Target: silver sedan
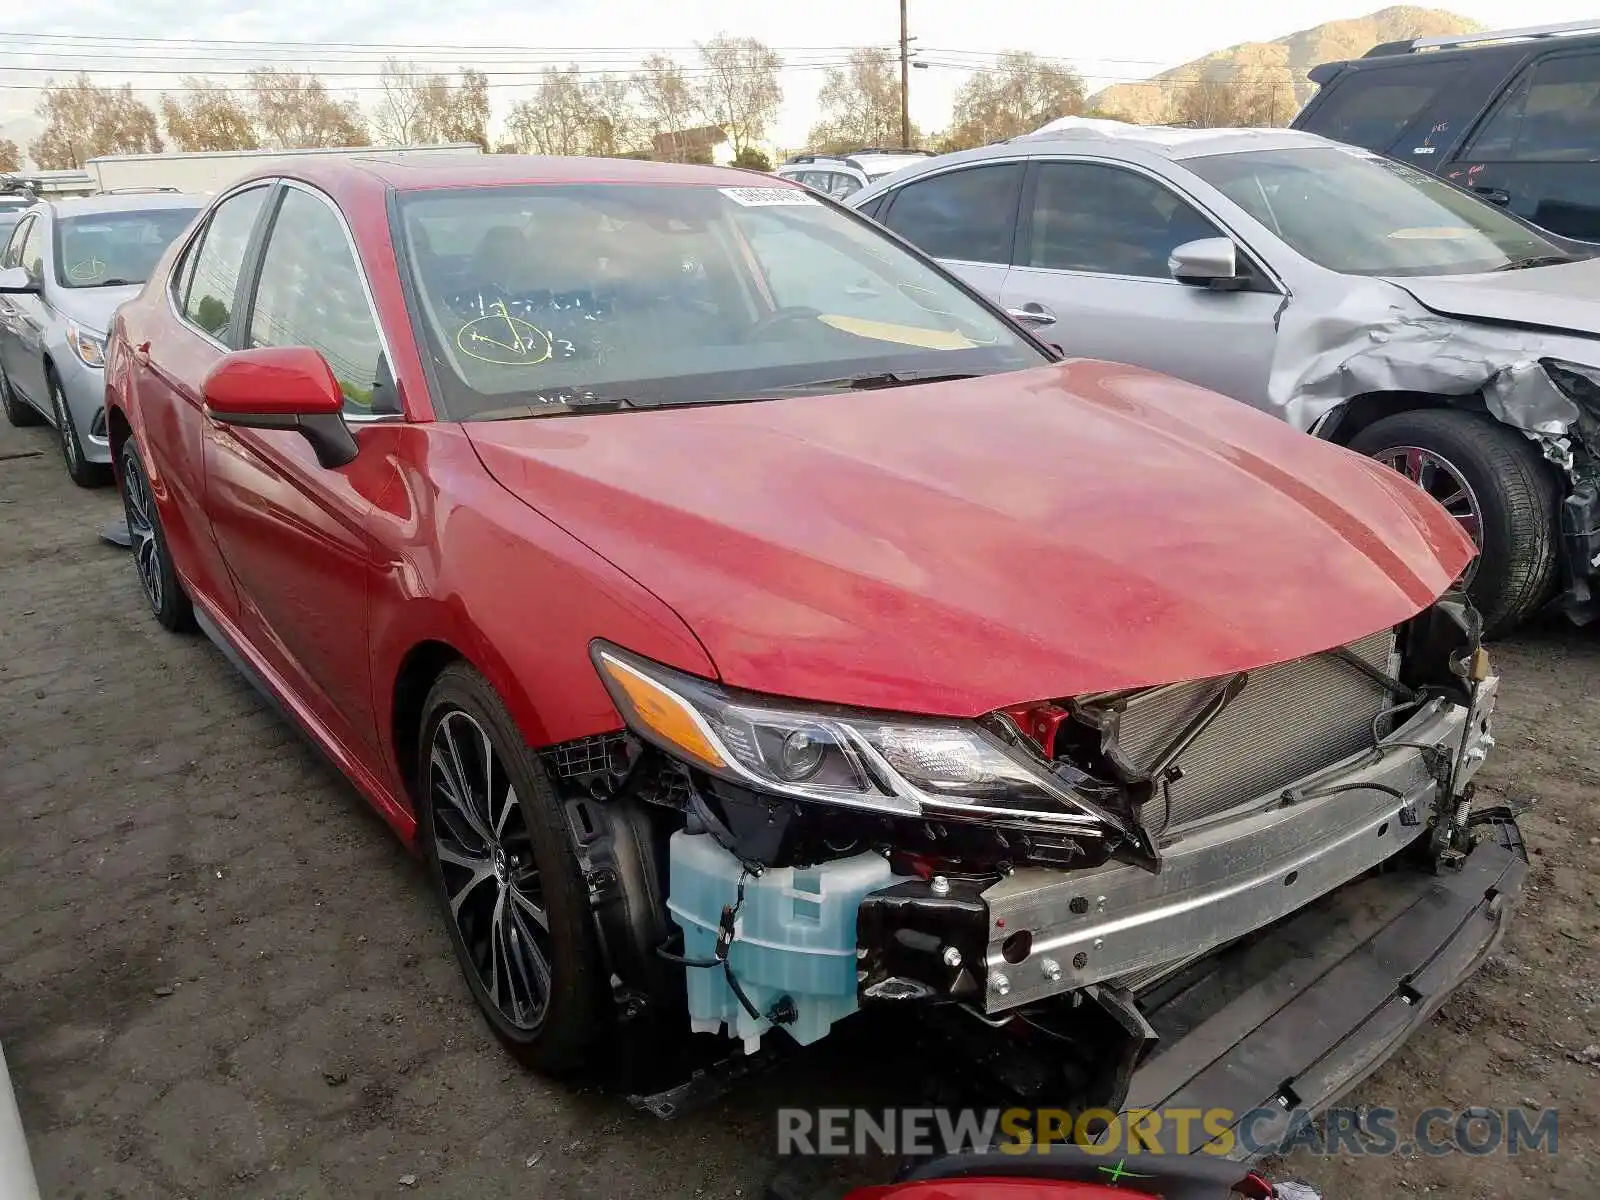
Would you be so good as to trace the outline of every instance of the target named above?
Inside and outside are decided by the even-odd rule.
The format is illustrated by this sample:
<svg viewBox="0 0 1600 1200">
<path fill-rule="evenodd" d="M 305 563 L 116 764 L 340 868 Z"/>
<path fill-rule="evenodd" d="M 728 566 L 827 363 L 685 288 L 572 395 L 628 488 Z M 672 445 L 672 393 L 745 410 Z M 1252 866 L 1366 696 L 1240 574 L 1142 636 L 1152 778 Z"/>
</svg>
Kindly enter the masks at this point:
<svg viewBox="0 0 1600 1200">
<path fill-rule="evenodd" d="M 46 421 L 55 426 L 68 474 L 79 486 L 92 486 L 109 480 L 111 456 L 104 422 L 104 340 L 116 308 L 137 294 L 161 254 L 204 205 L 204 198 L 176 193 L 106 194 L 37 203 L 21 213 L 0 256 L 0 406 L 13 426 Z"/>
<path fill-rule="evenodd" d="M 917 163 L 852 195 L 846 202 L 917 245 L 1067 354 L 1134 363 L 1205 385 L 1402 470 L 1455 514 L 1481 549 L 1465 581 L 1491 632 L 1504 631 L 1548 602 L 1580 621 L 1600 617 L 1600 265 L 1593 246 L 1558 240 L 1447 182 L 1355 148 L 1291 130 L 1175 130 L 1069 117 L 1025 138 Z"/>
</svg>

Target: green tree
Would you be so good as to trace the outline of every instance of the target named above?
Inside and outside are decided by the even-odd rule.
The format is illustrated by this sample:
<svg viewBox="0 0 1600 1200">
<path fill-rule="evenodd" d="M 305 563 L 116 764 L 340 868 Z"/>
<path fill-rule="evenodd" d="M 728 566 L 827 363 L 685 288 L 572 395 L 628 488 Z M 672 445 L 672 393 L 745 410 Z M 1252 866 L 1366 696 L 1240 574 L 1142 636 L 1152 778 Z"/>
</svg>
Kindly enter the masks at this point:
<svg viewBox="0 0 1600 1200">
<path fill-rule="evenodd" d="M 948 149 L 979 146 L 1032 132 L 1049 121 L 1064 116 L 1082 114 L 1086 94 L 1082 77 L 1068 64 L 1041 58 L 1030 52 L 1012 52 L 1002 55 L 995 69 L 977 71 L 956 91 L 952 125 L 945 135 Z"/>
<path fill-rule="evenodd" d="M 732 165 L 739 168 L 768 172 L 772 170 L 771 160 L 765 152 L 758 148 L 749 146 L 737 151 L 732 161 Z"/>
<path fill-rule="evenodd" d="M 698 46 L 704 73 L 697 89 L 698 107 L 710 124 L 721 127 L 736 154 L 759 143 L 775 121 L 782 103 L 782 89 L 778 78 L 783 59 L 755 38 L 738 38 L 722 34 Z"/>
<path fill-rule="evenodd" d="M 896 146 L 900 140 L 900 95 L 898 69 L 894 58 L 887 50 L 868 48 L 851 51 L 845 68 L 829 68 L 818 97 L 821 118 L 811 130 L 808 141 L 811 150 L 836 153 L 867 146 Z M 921 141 L 920 131 L 912 128 L 913 145 Z"/>
</svg>

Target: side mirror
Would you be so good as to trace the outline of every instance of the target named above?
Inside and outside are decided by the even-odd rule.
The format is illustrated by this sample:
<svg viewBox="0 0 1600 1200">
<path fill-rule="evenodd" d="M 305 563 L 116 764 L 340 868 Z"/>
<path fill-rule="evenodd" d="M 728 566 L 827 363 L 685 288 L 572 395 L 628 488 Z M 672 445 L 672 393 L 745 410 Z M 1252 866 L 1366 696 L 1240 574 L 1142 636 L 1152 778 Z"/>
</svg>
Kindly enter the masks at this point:
<svg viewBox="0 0 1600 1200">
<path fill-rule="evenodd" d="M 357 456 L 359 445 L 343 418 L 343 394 L 331 369 L 320 353 L 308 347 L 268 347 L 231 352 L 221 359 L 203 380 L 202 391 L 207 414 L 219 423 L 250 428 L 296 431 L 311 444 L 322 467 L 343 467 Z"/>
<path fill-rule="evenodd" d="M 25 268 L 18 267 L 0 269 L 0 294 L 18 294 L 39 293 L 41 289 L 39 281 L 30 276 Z"/>
<path fill-rule="evenodd" d="M 1239 290 L 1247 285 L 1248 280 L 1239 273 L 1237 249 L 1232 239 L 1222 237 L 1195 240 L 1181 244 L 1172 250 L 1168 264 L 1170 274 L 1177 281 L 1187 285 L 1215 290 Z"/>
</svg>

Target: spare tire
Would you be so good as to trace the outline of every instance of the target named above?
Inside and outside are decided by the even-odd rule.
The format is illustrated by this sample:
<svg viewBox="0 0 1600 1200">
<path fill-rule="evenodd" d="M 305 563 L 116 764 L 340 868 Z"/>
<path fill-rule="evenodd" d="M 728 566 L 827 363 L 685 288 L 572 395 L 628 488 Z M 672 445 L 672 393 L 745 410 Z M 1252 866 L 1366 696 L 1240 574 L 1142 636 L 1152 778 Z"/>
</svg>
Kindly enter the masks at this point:
<svg viewBox="0 0 1600 1200">
<path fill-rule="evenodd" d="M 1385 463 L 1414 480 L 1459 519 L 1481 550 L 1463 577 L 1469 595 L 1481 613 L 1488 637 L 1509 632 L 1551 597 L 1556 578 L 1560 484 L 1555 471 L 1528 437 L 1487 417 L 1456 410 L 1430 409 L 1399 413 L 1376 422 L 1351 439 L 1351 448 Z"/>
</svg>

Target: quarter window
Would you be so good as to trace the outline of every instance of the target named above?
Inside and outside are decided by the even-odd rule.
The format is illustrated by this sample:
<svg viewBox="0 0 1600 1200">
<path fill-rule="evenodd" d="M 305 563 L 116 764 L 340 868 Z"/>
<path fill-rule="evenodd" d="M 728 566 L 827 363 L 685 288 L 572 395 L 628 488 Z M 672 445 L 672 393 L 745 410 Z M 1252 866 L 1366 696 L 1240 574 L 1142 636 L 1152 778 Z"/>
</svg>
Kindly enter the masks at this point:
<svg viewBox="0 0 1600 1200">
<path fill-rule="evenodd" d="M 1197 239 L 1223 236 L 1216 226 L 1176 193 L 1154 180 L 1130 170 L 1091 163 L 1045 162 L 1039 164 L 1024 264 L 1031 267 L 1169 279 L 1168 260 L 1173 248 Z"/>
<path fill-rule="evenodd" d="M 1600 136 L 1600 55 L 1589 54 L 1547 58 L 1525 73 L 1481 131 L 1467 157 L 1480 161 L 1594 161 L 1596 141 Z"/>
<path fill-rule="evenodd" d="M 22 265 L 22 247 L 35 220 L 31 215 L 23 218 L 11 235 L 3 256 L 0 260 L 0 265 L 8 269 Z"/>
<path fill-rule="evenodd" d="M 329 204 L 308 192 L 293 187 L 285 192 L 268 238 L 251 313 L 250 346 L 308 346 L 320 352 L 330 366 L 344 394 L 349 412 L 372 412 L 380 368 L 381 346 L 378 327 L 365 292 L 362 272 L 352 253 L 343 223 Z"/>
<path fill-rule="evenodd" d="M 962 169 L 908 184 L 898 190 L 884 218 L 885 224 L 934 257 L 984 263 L 1009 264 L 1013 246 L 1016 212 L 1023 170 L 1021 162 Z"/>
<path fill-rule="evenodd" d="M 25 235 L 21 250 L 20 265 L 25 268 L 29 276 L 37 280 L 42 280 L 44 273 L 44 222 L 35 216 Z"/>
<path fill-rule="evenodd" d="M 253 228 L 269 189 L 262 185 L 230 197 L 215 209 L 198 245 L 198 252 L 190 251 L 194 264 L 183 310 L 187 319 L 223 343 L 229 342 L 236 290 Z"/>
</svg>

